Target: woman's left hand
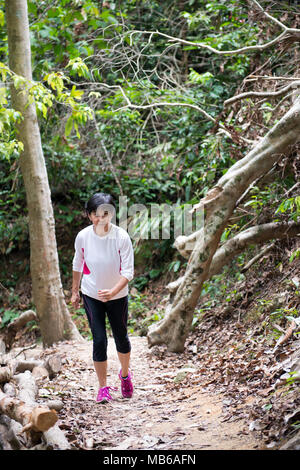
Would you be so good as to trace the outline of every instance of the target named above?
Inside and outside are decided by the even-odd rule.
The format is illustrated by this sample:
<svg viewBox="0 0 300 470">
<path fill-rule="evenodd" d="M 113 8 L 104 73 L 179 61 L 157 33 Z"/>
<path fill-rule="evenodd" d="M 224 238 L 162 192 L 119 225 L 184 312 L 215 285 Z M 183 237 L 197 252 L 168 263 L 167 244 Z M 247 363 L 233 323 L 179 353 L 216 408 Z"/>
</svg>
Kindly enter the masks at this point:
<svg viewBox="0 0 300 470">
<path fill-rule="evenodd" d="M 109 300 L 115 295 L 112 289 L 107 289 L 105 290 L 99 290 L 98 293 L 98 297 L 100 301 L 105 302 Z"/>
</svg>

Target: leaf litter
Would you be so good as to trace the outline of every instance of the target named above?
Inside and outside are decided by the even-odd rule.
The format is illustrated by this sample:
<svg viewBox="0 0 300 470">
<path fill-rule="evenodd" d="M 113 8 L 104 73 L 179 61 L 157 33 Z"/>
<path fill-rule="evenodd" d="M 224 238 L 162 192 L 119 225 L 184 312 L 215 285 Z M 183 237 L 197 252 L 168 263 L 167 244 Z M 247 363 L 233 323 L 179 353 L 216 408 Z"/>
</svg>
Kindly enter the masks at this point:
<svg viewBox="0 0 300 470">
<path fill-rule="evenodd" d="M 204 376 L 196 365 L 186 367 L 184 354 L 177 355 L 166 352 L 163 347 L 156 347 L 149 351 L 145 337 L 132 337 L 132 367 L 135 389 L 132 399 L 122 399 L 118 377 L 119 364 L 112 338 L 109 338 L 109 362 L 108 385 L 118 386 L 118 392 L 112 392 L 113 402 L 104 405 L 95 402 L 97 391 L 97 379 L 92 367 L 92 343 L 88 340 L 84 345 L 73 342 L 64 342 L 47 349 L 49 353 L 57 348 L 61 354 L 64 365 L 63 370 L 51 382 L 47 397 L 58 394 L 65 404 L 59 414 L 59 425 L 74 449 L 102 450 L 159 449 L 171 450 L 176 449 L 258 449 L 260 444 L 243 420 L 244 416 L 238 414 L 236 422 L 224 419 L 223 394 L 204 390 L 200 382 Z M 178 381 L 178 371 L 183 369 L 187 373 Z"/>
<path fill-rule="evenodd" d="M 114 402 L 104 405 L 96 403 L 97 381 L 92 362 L 92 342 L 78 343 L 65 341 L 45 350 L 40 347 L 26 352 L 26 358 L 47 354 L 58 353 L 62 356 L 63 367 L 60 373 L 48 383 L 45 379 L 40 385 L 41 391 L 40 401 L 58 397 L 63 401 L 63 407 L 59 412 L 59 427 L 63 430 L 73 449 L 100 450 L 128 450 L 135 449 L 190 450 L 205 449 L 214 450 L 273 449 L 280 448 L 283 442 L 296 438 L 294 449 L 299 447 L 300 398 L 299 393 L 300 363 L 299 354 L 300 342 L 297 338 L 299 327 L 293 330 L 287 341 L 274 347 L 277 343 L 269 338 L 264 327 L 266 317 L 262 314 L 259 320 L 246 322 L 245 317 L 253 306 L 257 307 L 260 278 L 253 273 L 237 290 L 238 301 L 209 310 L 205 313 L 187 339 L 184 352 L 179 354 L 171 353 L 162 345 L 148 349 L 146 337 L 132 336 L 132 368 L 135 389 L 132 399 L 122 399 L 118 377 L 119 365 L 113 340 L 109 337 L 108 385 L 118 386 L 118 391 L 113 393 Z M 279 282 L 271 268 L 269 272 L 265 269 L 263 282 L 260 287 L 271 296 L 278 290 Z M 148 297 L 154 311 L 161 298 L 156 289 L 152 297 L 149 290 Z M 285 305 L 299 306 L 299 298 L 285 295 Z M 284 322 L 276 326 L 285 332 L 289 324 Z M 292 265 L 292 280 L 299 272 L 299 268 L 294 269 Z M 284 271 L 281 276 L 287 277 Z"/>
<path fill-rule="evenodd" d="M 63 363 L 63 370 L 48 385 L 44 382 L 42 387 L 47 398 L 59 395 L 65 405 L 59 413 L 59 425 L 74 449 L 115 450 L 149 449 L 154 450 L 195 450 L 200 449 L 219 450 L 270 449 L 280 448 L 281 443 L 294 436 L 299 428 L 300 408 L 299 381 L 289 382 L 290 372 L 299 360 L 300 341 L 295 334 L 275 352 L 268 338 L 260 333 L 259 327 L 238 321 L 235 315 L 225 317 L 223 309 L 215 309 L 213 314 L 206 314 L 187 339 L 184 352 L 179 354 L 168 352 L 166 347 L 162 345 L 148 349 L 146 337 L 132 336 L 132 356 L 131 365 L 135 390 L 132 399 L 122 399 L 118 376 L 119 364 L 113 339 L 109 337 L 108 366 L 108 385 L 118 387 L 118 391 L 112 392 L 113 402 L 103 405 L 95 402 L 98 387 L 92 361 L 92 342 L 78 343 L 66 341 L 47 349 L 44 354 L 60 353 Z"/>
</svg>

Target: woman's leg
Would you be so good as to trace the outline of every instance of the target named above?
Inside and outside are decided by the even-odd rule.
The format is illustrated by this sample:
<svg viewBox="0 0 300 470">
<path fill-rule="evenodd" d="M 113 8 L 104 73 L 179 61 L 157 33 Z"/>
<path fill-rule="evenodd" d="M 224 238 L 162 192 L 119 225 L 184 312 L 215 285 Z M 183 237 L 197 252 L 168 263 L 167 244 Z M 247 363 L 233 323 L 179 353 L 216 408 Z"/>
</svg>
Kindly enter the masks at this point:
<svg viewBox="0 0 300 470">
<path fill-rule="evenodd" d="M 94 365 L 100 388 L 106 387 L 107 373 L 107 339 L 105 321 L 105 307 L 104 303 L 96 299 L 94 299 L 83 294 L 83 301 L 93 338 L 93 357 Z"/>
<path fill-rule="evenodd" d="M 123 354 L 125 353 L 122 353 L 118 352 L 118 356 L 121 364 L 121 374 L 124 378 L 128 376 L 130 361 L 130 352 Z"/>
<path fill-rule="evenodd" d="M 128 372 L 130 361 L 131 344 L 128 335 L 127 325 L 128 317 L 128 296 L 119 299 L 115 299 L 107 302 L 107 311 L 108 317 L 112 330 L 114 338 L 119 359 L 121 364 L 122 372 L 122 376 L 125 377 L 128 375 Z"/>
<path fill-rule="evenodd" d="M 107 309 L 108 316 L 112 329 L 119 358 L 121 365 L 121 369 L 119 373 L 119 377 L 121 381 L 121 391 L 124 398 L 131 398 L 133 393 L 133 385 L 131 379 L 131 373 L 129 372 L 129 368 L 131 345 L 128 335 L 127 327 L 128 313 L 128 296 L 122 298 L 109 301 Z"/>
<path fill-rule="evenodd" d="M 107 386 L 107 361 L 101 361 L 103 362 L 95 361 L 94 360 L 94 365 L 95 369 L 99 384 L 99 388 L 102 388 Z"/>
</svg>

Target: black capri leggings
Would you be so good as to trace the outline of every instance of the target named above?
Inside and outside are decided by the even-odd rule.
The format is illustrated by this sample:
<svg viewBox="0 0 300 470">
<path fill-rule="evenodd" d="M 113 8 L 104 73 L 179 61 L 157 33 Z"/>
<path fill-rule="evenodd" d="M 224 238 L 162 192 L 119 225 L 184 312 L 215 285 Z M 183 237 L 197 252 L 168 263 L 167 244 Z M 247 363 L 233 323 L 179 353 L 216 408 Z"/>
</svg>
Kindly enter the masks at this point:
<svg viewBox="0 0 300 470">
<path fill-rule="evenodd" d="M 128 309 L 128 296 L 103 302 L 99 300 L 90 297 L 82 293 L 83 302 L 93 337 L 93 360 L 98 362 L 107 361 L 107 339 L 105 322 L 106 312 L 107 314 L 115 342 L 117 351 L 121 353 L 127 353 L 131 351 L 131 346 L 127 331 Z"/>
</svg>

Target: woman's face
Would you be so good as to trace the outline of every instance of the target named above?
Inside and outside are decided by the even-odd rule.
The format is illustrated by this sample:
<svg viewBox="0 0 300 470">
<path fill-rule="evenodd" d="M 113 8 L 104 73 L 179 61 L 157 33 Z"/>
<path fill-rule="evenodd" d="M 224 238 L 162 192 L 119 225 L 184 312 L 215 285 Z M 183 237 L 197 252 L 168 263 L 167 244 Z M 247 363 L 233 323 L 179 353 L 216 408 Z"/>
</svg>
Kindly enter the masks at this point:
<svg viewBox="0 0 300 470">
<path fill-rule="evenodd" d="M 98 207 L 96 212 L 94 211 L 89 214 L 89 218 L 95 227 L 98 225 L 102 225 L 104 226 L 108 224 L 111 220 L 113 215 L 113 213 L 104 206 L 106 205 L 103 205 Z"/>
</svg>

